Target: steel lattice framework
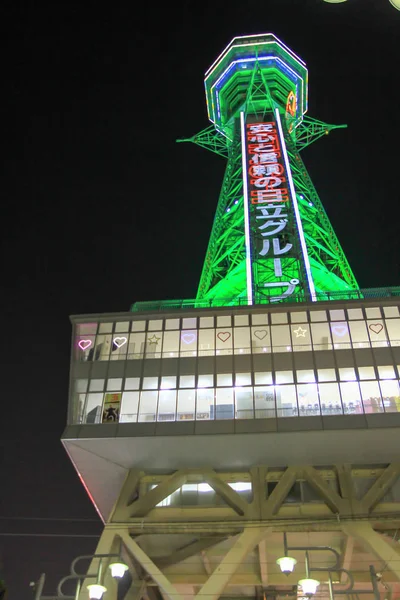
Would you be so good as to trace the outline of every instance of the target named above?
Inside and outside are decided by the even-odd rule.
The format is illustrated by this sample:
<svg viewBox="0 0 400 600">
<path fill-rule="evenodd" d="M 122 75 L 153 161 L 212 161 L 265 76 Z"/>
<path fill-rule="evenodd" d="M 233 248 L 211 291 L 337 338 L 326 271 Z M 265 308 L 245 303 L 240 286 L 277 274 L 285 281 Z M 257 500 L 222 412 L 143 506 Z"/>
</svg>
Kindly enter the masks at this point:
<svg viewBox="0 0 400 600">
<path fill-rule="evenodd" d="M 197 295 L 197 301 L 212 301 L 213 305 L 242 304 L 247 300 L 249 304 L 289 300 L 324 299 L 323 292 L 350 292 L 358 289 L 357 283 L 300 155 L 300 151 L 334 129 L 346 127 L 345 125 L 332 125 L 304 116 L 307 105 L 307 73 L 304 63 L 272 34 L 234 39 L 208 71 L 205 79 L 208 110 L 213 125 L 191 138 L 178 141 L 190 141 L 227 159 L 227 164 Z M 280 151 L 276 155 L 282 156 L 282 166 L 274 165 L 284 176 L 289 197 L 283 205 L 288 214 L 273 223 L 287 222 L 285 232 L 266 242 L 257 219 L 271 219 L 267 210 L 278 205 L 269 200 L 262 206 L 253 206 L 248 197 L 249 177 L 245 172 L 253 161 L 245 150 L 244 123 L 248 127 L 274 127 L 281 132 Z M 283 292 L 284 283 L 289 281 L 299 283 L 292 298 Z M 291 248 L 284 257 L 282 248 Z M 272 240 L 276 251 L 271 257 Z M 246 235 L 246 214 L 249 222 Z"/>
</svg>

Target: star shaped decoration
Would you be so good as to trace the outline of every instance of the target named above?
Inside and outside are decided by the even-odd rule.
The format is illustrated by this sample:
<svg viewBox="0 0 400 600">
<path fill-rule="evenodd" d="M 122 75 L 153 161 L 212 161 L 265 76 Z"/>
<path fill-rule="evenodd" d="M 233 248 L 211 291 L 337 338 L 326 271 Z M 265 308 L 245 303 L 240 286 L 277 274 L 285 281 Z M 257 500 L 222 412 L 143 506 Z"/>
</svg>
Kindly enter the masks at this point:
<svg viewBox="0 0 400 600">
<path fill-rule="evenodd" d="M 148 342 L 152 344 L 156 344 L 157 345 L 159 340 L 162 338 L 158 337 L 154 334 L 152 337 L 148 338 Z"/>
<path fill-rule="evenodd" d="M 307 330 L 302 328 L 300 325 L 296 330 L 292 330 L 294 331 L 292 332 L 296 334 L 296 338 L 303 337 L 305 337 L 307 332 Z"/>
</svg>

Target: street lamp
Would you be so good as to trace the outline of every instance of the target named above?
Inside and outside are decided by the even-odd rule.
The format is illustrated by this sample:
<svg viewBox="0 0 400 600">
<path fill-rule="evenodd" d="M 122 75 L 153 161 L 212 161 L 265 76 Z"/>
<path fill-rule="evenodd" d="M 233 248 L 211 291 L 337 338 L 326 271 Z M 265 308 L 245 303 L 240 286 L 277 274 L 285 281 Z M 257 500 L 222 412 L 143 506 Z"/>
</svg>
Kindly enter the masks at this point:
<svg viewBox="0 0 400 600">
<path fill-rule="evenodd" d="M 285 555 L 284 557 L 278 558 L 276 562 L 279 566 L 281 570 L 284 574 L 288 575 L 293 572 L 295 566 L 297 562 L 297 560 L 291 557 Z"/>
<path fill-rule="evenodd" d="M 91 584 L 87 586 L 87 588 L 89 592 L 89 598 L 92 600 L 101 600 L 103 595 L 107 590 L 108 589 L 104 586 L 97 583 L 95 584 Z"/>
<path fill-rule="evenodd" d="M 113 578 L 121 578 L 123 577 L 125 573 L 129 568 L 127 565 L 120 561 L 119 562 L 115 562 L 110 564 L 109 567 L 111 571 L 111 574 Z"/>
<path fill-rule="evenodd" d="M 307 578 L 299 580 L 298 585 L 300 585 L 302 589 L 302 591 L 306 596 L 310 597 L 315 594 L 318 587 L 320 583 L 319 581 L 311 578 Z"/>
</svg>

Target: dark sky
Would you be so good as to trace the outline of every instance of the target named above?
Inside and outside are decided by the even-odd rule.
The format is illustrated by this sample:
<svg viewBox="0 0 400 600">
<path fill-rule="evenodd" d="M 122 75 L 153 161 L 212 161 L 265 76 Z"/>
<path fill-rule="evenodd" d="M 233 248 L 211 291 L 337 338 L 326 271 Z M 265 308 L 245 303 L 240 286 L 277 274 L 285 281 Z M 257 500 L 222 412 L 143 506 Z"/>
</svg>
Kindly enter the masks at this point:
<svg viewBox="0 0 400 600">
<path fill-rule="evenodd" d="M 69 314 L 126 311 L 134 301 L 195 297 L 225 167 L 224 160 L 194 145 L 175 144 L 177 138 L 188 137 L 208 126 L 203 85 L 203 73 L 235 35 L 273 32 L 306 61 L 309 69 L 309 115 L 330 123 L 348 123 L 348 129 L 336 131 L 307 149 L 302 156 L 361 287 L 399 286 L 399 168 L 400 14 L 385 0 L 352 0 L 335 6 L 319 0 L 273 0 L 148 3 L 111 3 L 104 10 L 101 3 L 3 1 L 1 9 L 3 102 L 2 236 L 3 388 L 1 411 L 0 532 L 95 535 L 101 531 L 100 523 L 59 441 L 66 419 L 70 341 Z M 28 583 L 46 570 L 51 587 L 67 572 L 72 558 L 95 549 L 96 538 L 16 536 L 0 536 L 0 550 L 12 600 L 31 599 Z M 32 518 L 84 519 L 88 521 L 39 521 Z"/>
</svg>

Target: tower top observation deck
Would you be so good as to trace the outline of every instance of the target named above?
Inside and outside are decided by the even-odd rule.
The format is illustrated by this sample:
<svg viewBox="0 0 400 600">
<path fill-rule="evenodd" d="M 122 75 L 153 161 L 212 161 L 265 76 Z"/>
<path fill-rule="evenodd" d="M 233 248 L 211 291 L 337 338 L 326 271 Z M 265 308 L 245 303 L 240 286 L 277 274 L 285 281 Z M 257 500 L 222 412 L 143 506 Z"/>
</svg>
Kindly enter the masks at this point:
<svg viewBox="0 0 400 600">
<path fill-rule="evenodd" d="M 256 62 L 270 91 L 272 99 L 286 118 L 291 120 L 291 127 L 296 127 L 302 120 L 304 114 L 307 110 L 308 88 L 308 73 L 304 61 L 300 58 L 273 34 L 256 35 L 235 37 L 228 45 L 207 71 L 205 75 L 205 86 L 208 115 L 218 130 L 230 138 L 233 127 L 233 121 L 246 102 L 248 91 L 251 87 L 251 82 L 254 75 L 254 67 Z M 264 110 L 273 108 L 265 106 L 265 97 L 260 107 L 254 106 L 255 112 L 260 108 Z"/>
</svg>

